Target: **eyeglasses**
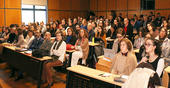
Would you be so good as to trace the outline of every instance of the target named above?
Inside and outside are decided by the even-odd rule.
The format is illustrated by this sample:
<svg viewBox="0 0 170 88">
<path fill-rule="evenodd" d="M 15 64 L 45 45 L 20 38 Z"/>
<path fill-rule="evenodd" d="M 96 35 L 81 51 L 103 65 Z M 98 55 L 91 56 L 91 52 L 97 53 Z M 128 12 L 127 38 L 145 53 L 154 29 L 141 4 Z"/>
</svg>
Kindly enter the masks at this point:
<svg viewBox="0 0 170 88">
<path fill-rule="evenodd" d="M 145 42 L 144 46 L 146 46 L 150 47 L 152 45 L 153 47 L 153 44 L 146 44 Z"/>
</svg>

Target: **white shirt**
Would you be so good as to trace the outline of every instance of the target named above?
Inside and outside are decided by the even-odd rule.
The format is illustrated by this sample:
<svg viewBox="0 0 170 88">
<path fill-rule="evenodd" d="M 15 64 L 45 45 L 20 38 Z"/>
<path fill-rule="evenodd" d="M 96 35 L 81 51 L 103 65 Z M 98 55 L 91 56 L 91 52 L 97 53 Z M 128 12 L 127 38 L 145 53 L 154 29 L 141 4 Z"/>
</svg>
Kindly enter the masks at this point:
<svg viewBox="0 0 170 88">
<path fill-rule="evenodd" d="M 58 61 L 59 59 L 62 63 L 64 61 L 64 57 L 66 50 L 66 43 L 63 41 L 59 48 L 56 50 L 56 47 L 59 45 L 57 44 L 54 50 L 54 45 L 57 43 L 59 43 L 55 41 L 52 46 L 50 51 L 50 55 L 54 55 L 59 56 L 59 57 Z"/>
<path fill-rule="evenodd" d="M 29 48 L 33 41 L 35 37 L 33 36 L 30 38 L 27 34 L 27 38 L 26 36 L 25 42 L 27 43 L 25 46 L 25 48 Z"/>
</svg>

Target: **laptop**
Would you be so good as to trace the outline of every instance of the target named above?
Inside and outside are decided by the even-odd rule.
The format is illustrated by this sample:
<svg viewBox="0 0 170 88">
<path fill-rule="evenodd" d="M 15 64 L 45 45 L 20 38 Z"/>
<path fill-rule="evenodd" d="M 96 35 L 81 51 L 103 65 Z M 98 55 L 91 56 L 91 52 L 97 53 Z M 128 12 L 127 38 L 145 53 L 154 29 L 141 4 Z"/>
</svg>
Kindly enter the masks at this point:
<svg viewBox="0 0 170 88">
<path fill-rule="evenodd" d="M 105 58 L 109 58 L 112 59 L 114 56 L 114 51 L 111 49 L 104 48 L 104 56 Z"/>
</svg>

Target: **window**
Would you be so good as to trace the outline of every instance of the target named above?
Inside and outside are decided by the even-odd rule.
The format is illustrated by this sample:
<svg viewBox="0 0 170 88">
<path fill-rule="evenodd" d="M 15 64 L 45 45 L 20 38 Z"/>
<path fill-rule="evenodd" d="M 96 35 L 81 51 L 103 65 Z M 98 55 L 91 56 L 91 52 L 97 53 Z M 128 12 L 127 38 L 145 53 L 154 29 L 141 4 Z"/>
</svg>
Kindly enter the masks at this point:
<svg viewBox="0 0 170 88">
<path fill-rule="evenodd" d="M 39 22 L 44 21 L 42 22 L 46 23 L 47 17 L 47 15 L 46 6 L 42 6 L 28 5 L 22 5 L 22 22 L 26 22 L 24 23 L 27 24 L 31 22 Z"/>
<path fill-rule="evenodd" d="M 155 0 L 141 0 L 141 9 L 144 10 L 154 10 L 155 8 Z"/>
</svg>

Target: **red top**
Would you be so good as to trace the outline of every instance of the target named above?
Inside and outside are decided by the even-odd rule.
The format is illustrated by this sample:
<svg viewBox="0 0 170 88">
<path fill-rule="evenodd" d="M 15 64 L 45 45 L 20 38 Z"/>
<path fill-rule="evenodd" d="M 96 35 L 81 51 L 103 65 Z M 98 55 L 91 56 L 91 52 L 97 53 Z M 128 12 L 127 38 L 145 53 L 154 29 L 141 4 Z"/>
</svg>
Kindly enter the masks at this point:
<svg viewBox="0 0 170 88">
<path fill-rule="evenodd" d="M 124 27 L 125 33 L 127 32 L 127 27 Z"/>
</svg>

